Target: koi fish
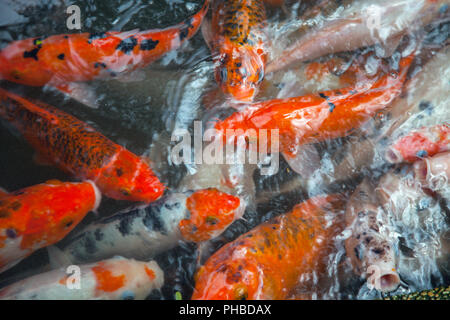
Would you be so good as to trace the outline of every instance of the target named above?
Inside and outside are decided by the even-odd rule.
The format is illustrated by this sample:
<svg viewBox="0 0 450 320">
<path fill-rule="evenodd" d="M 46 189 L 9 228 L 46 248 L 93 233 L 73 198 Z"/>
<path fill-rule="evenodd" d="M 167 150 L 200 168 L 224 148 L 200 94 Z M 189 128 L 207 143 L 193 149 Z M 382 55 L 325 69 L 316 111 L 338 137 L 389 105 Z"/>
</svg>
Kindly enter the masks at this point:
<svg viewBox="0 0 450 320">
<path fill-rule="evenodd" d="M 424 127 L 432 127 L 441 124 L 448 119 L 448 106 L 450 102 L 450 84 L 447 80 L 450 76 L 450 68 L 448 62 L 450 58 L 450 47 L 448 46 L 434 54 L 433 58 L 422 65 L 420 71 L 414 74 L 412 78 L 406 82 L 402 95 L 398 96 L 389 108 L 383 111 L 372 120 L 375 131 L 372 135 L 367 135 L 352 143 L 344 156 L 338 153 L 334 158 L 335 167 L 334 174 L 336 180 L 343 179 L 363 170 L 363 168 L 378 166 L 386 161 L 386 149 L 400 139 L 409 133 Z M 436 78 L 436 73 L 443 76 Z"/>
<path fill-rule="evenodd" d="M 70 115 L 53 107 L 40 102 L 30 102 L 15 94 L 0 89 L 0 116 L 15 126 L 38 153 L 39 157 L 57 166 L 66 172 L 83 180 L 92 180 L 98 187 L 103 194 L 114 199 L 122 200 L 152 202 L 160 197 L 164 191 L 164 187 L 144 160 L 97 132 L 90 126 Z"/>
<path fill-rule="evenodd" d="M 49 85 L 69 94 L 77 89 L 76 82 L 80 82 L 101 79 L 110 79 L 146 66 L 155 61 L 168 52 L 177 49 L 188 39 L 195 35 L 209 6 L 209 0 L 205 0 L 204 4 L 200 11 L 185 21 L 175 26 L 164 29 L 141 31 L 136 30 L 123 32 L 87 33 L 65 34 L 33 38 L 15 41 L 0 51 L 0 77 L 9 81 L 32 86 L 40 86 Z"/>
<path fill-rule="evenodd" d="M 414 131 L 400 138 L 391 146 L 388 149 L 385 156 L 388 161 L 392 163 L 407 162 L 413 162 L 422 158 L 434 155 L 438 153 L 450 150 L 450 126 L 447 124 L 443 124 L 431 127 L 424 127 Z"/>
<path fill-rule="evenodd" d="M 60 245 L 61 251 L 55 250 L 48 250 L 54 261 L 69 261 L 76 264 L 97 261 L 119 255 L 129 258 L 146 259 L 177 246 L 180 241 L 202 242 L 218 236 L 222 232 L 236 219 L 243 215 L 243 208 L 239 198 L 227 194 L 214 189 L 207 189 L 194 192 L 172 193 L 167 195 L 146 207 L 122 211 L 92 224 Z"/>
<path fill-rule="evenodd" d="M 125 259 L 121 257 L 114 258 L 80 266 L 79 274 L 80 278 L 78 282 L 72 276 L 67 274 L 65 268 L 61 268 L 27 278 L 12 284 L 0 290 L 0 299 L 5 300 L 126 300 L 143 300 L 154 290 L 159 290 L 162 286 L 164 282 L 164 276 L 163 272 L 155 261 L 145 262 L 138 261 L 131 259 Z M 75 287 L 80 284 L 79 288 Z"/>
<path fill-rule="evenodd" d="M 430 189 L 434 191 L 438 192 L 449 186 L 450 180 L 450 152 L 444 152 L 428 158 L 418 161 L 414 165 L 414 176 L 421 182 L 422 186 Z"/>
<path fill-rule="evenodd" d="M 201 30 L 212 52 L 215 65 L 215 77 L 223 92 L 240 101 L 251 101 L 258 91 L 260 85 L 264 78 L 268 42 L 267 37 L 263 30 L 265 23 L 266 15 L 263 0 L 221 0 L 215 2 L 212 20 L 209 24 L 206 20 Z"/>
<path fill-rule="evenodd" d="M 316 30 L 305 35 L 297 42 L 285 50 L 281 56 L 267 64 L 266 73 L 286 68 L 295 62 L 300 62 L 314 59 L 329 54 L 346 51 L 351 51 L 363 47 L 381 43 L 387 48 L 385 56 L 389 56 L 388 51 L 395 49 L 403 35 L 410 30 L 431 23 L 438 15 L 447 13 L 450 2 L 446 0 L 422 0 L 412 3 L 408 0 L 397 0 L 393 1 L 387 0 L 366 0 L 364 1 L 356 1 L 342 12 L 337 19 L 332 19 Z"/>
<path fill-rule="evenodd" d="M 339 196 L 314 197 L 298 205 L 290 212 L 262 224 L 219 249 L 207 261 L 198 271 L 195 277 L 196 283 L 192 299 L 222 299 L 226 300 L 259 299 L 286 299 L 292 289 L 301 284 L 301 276 L 319 269 L 323 258 L 332 246 L 332 239 L 340 229 L 340 224 L 334 221 L 338 212 L 344 205 Z M 327 214 L 332 214 L 330 219 Z"/>
<path fill-rule="evenodd" d="M 4 195 L 0 197 L 0 273 L 12 267 L 38 249 L 54 244 L 64 238 L 85 216 L 90 211 L 95 211 L 100 202 L 101 196 L 92 182 L 72 183 L 64 183 L 56 180 L 52 180 L 45 183 L 26 188 Z"/>
<path fill-rule="evenodd" d="M 345 136 L 366 122 L 379 111 L 387 107 L 401 93 L 407 71 L 413 59 L 412 55 L 400 59 L 398 72 L 391 72 L 360 85 L 287 99 L 276 99 L 254 104 L 248 107 L 243 111 L 235 113 L 223 121 L 216 123 L 215 128 L 225 137 L 226 129 L 242 130 L 243 133 L 249 129 L 258 131 L 260 129 L 279 129 L 280 150 L 286 159 L 294 159 L 299 151 L 299 146 Z"/>
<path fill-rule="evenodd" d="M 397 270 L 397 262 L 398 258 L 396 254 L 394 245 L 387 227 L 387 218 L 386 214 L 381 207 L 377 206 L 377 200 L 372 192 L 373 188 L 372 184 L 366 179 L 355 190 L 348 203 L 345 214 L 348 230 L 351 230 L 351 235 L 345 241 L 345 249 L 353 267 L 354 272 L 367 279 L 369 286 L 383 292 L 393 291 L 398 287 L 400 280 Z"/>
</svg>

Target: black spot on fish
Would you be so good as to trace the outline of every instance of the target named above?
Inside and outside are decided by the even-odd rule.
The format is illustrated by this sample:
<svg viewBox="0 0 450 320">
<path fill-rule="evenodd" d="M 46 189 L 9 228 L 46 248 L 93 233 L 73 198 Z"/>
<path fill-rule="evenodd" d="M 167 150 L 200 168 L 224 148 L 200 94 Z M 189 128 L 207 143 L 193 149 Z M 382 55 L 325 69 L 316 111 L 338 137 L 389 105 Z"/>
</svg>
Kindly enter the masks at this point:
<svg viewBox="0 0 450 320">
<path fill-rule="evenodd" d="M 130 234 L 133 221 L 135 217 L 134 215 L 123 215 L 120 220 L 120 222 L 118 226 L 116 226 L 122 236 L 126 236 Z"/>
<path fill-rule="evenodd" d="M 62 38 L 66 39 L 70 38 L 66 35 Z"/>
<path fill-rule="evenodd" d="M 322 98 L 327 100 L 328 99 L 328 95 L 327 97 L 324 93 L 319 93 L 319 96 Z"/>
<path fill-rule="evenodd" d="M 150 39 L 146 39 L 142 41 L 141 40 L 140 49 L 143 50 L 151 50 L 155 48 L 159 42 L 159 40 L 153 41 L 155 40 Z"/>
<path fill-rule="evenodd" d="M 87 235 L 84 239 L 84 246 L 87 253 L 91 254 L 95 253 L 98 249 L 97 250 L 96 244 L 94 240 L 90 235 L 91 234 L 87 234 Z"/>
<path fill-rule="evenodd" d="M 417 152 L 416 155 L 417 157 L 422 158 L 427 157 L 428 155 L 427 151 L 423 150 L 421 150 Z"/>
<path fill-rule="evenodd" d="M 117 176 L 120 177 L 123 175 L 123 170 L 121 168 L 117 168 L 116 171 Z"/>
<path fill-rule="evenodd" d="M 335 108 L 335 105 L 333 103 L 329 102 L 328 103 L 328 104 L 330 108 L 329 109 L 330 113 L 332 113 Z"/>
<path fill-rule="evenodd" d="M 104 237 L 104 235 L 102 231 L 100 230 L 102 229 L 97 228 L 94 233 L 95 237 L 96 240 L 98 241 L 102 241 L 102 240 Z"/>
<path fill-rule="evenodd" d="M 432 103 L 424 100 L 419 103 L 419 109 L 422 111 L 426 110 L 429 116 L 430 115 L 431 115 L 434 109 Z"/>
<path fill-rule="evenodd" d="M 138 40 L 134 37 L 132 36 L 123 40 L 122 40 L 116 48 L 116 50 L 120 50 L 126 54 L 129 54 L 134 48 L 137 44 Z"/>
<path fill-rule="evenodd" d="M 384 251 L 384 249 L 382 248 L 373 248 L 371 251 L 378 255 L 381 255 Z"/>
<path fill-rule="evenodd" d="M 94 68 L 98 68 L 101 67 L 105 69 L 107 68 L 107 65 L 105 63 L 101 62 L 96 62 L 95 61 Z"/>
<path fill-rule="evenodd" d="M 40 47 L 37 47 L 29 51 L 25 51 L 23 55 L 24 58 L 34 58 L 37 62 L 38 60 L 38 59 L 37 55 L 40 49 Z"/>
<path fill-rule="evenodd" d="M 146 214 L 143 220 L 144 225 L 150 230 L 162 233 L 162 234 L 167 235 L 167 230 L 165 230 L 164 226 L 161 220 L 160 213 L 160 207 L 161 206 L 156 203 L 149 206 L 145 209 Z"/>
<path fill-rule="evenodd" d="M 65 56 L 64 53 L 62 53 L 58 55 L 57 58 L 61 60 L 64 60 Z"/>
<path fill-rule="evenodd" d="M 184 26 L 180 31 L 179 35 L 180 41 L 183 41 L 186 37 L 187 39 L 188 33 L 189 35 L 189 30 L 187 26 Z"/>
</svg>

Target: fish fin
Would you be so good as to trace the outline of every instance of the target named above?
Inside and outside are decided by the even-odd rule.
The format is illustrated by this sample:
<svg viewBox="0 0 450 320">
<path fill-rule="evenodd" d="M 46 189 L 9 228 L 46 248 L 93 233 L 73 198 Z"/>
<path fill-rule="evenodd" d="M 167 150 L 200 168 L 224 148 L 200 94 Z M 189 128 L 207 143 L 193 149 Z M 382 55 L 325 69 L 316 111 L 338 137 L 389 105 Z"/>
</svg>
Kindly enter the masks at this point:
<svg viewBox="0 0 450 320">
<path fill-rule="evenodd" d="M 66 267 L 73 264 L 68 255 L 66 254 L 60 249 L 54 245 L 47 247 L 47 251 L 49 259 L 49 262 L 52 269 L 57 269 L 62 267 Z"/>
<path fill-rule="evenodd" d="M 53 165 L 49 159 L 48 161 L 48 158 L 39 153 L 35 152 L 33 156 L 33 162 L 40 166 L 51 166 Z"/>
<path fill-rule="evenodd" d="M 53 87 L 67 96 L 91 108 L 98 109 L 98 103 L 97 99 L 98 97 L 94 90 L 85 83 L 77 82 L 72 82 L 72 83 L 60 85 L 54 85 Z"/>
<path fill-rule="evenodd" d="M 213 45 L 212 47 L 213 40 L 213 36 L 211 26 L 211 21 L 205 17 L 201 26 L 201 30 L 203 37 L 204 40 L 210 50 L 213 51 Z"/>
<path fill-rule="evenodd" d="M 304 178 L 308 178 L 312 175 L 314 171 L 320 167 L 320 157 L 316 148 L 312 145 L 302 145 L 299 150 L 295 156 L 292 156 L 282 152 L 283 157 L 289 165 L 292 170 L 298 174 L 300 174 Z"/>
<path fill-rule="evenodd" d="M 392 56 L 392 55 L 398 47 L 402 38 L 403 38 L 403 34 L 399 34 L 389 38 L 383 43 L 378 43 L 375 47 L 376 52 L 377 56 L 381 57 L 382 58 L 386 58 Z"/>
<path fill-rule="evenodd" d="M 114 79 L 120 82 L 124 83 L 137 82 L 144 81 L 146 78 L 146 74 L 144 70 L 135 70 L 129 73 L 124 72 L 117 75 Z"/>
</svg>

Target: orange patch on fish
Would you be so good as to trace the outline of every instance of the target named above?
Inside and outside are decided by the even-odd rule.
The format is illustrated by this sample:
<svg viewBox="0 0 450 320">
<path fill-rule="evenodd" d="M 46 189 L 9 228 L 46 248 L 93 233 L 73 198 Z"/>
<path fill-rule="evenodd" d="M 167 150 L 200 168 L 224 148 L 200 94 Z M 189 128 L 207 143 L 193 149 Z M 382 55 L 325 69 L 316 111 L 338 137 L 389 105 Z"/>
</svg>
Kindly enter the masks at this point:
<svg viewBox="0 0 450 320">
<path fill-rule="evenodd" d="M 111 270 L 108 269 L 102 261 L 98 265 L 93 267 L 92 270 L 94 272 L 97 282 L 96 289 L 100 291 L 113 292 L 121 288 L 125 285 L 125 275 L 123 274 L 116 276 L 112 274 Z"/>
<path fill-rule="evenodd" d="M 154 271 L 146 266 L 145 267 L 145 271 L 148 276 L 151 279 L 149 280 L 154 280 L 156 276 Z"/>
<path fill-rule="evenodd" d="M 186 205 L 190 213 L 189 219 L 183 219 L 179 225 L 180 231 L 183 237 L 187 240 L 197 242 L 204 241 L 212 238 L 217 233 L 224 230 L 235 218 L 236 211 L 240 205 L 240 199 L 236 197 L 219 191 L 213 188 L 194 192 L 187 200 Z"/>
</svg>

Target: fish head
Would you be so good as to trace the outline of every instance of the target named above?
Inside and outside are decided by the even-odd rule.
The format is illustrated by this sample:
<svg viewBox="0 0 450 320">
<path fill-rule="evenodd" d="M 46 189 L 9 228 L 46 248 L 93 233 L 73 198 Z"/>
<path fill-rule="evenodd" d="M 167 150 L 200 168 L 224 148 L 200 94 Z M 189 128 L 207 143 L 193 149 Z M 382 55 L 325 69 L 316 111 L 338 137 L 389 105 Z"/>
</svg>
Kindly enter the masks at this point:
<svg viewBox="0 0 450 320">
<path fill-rule="evenodd" d="M 244 259 L 238 259 L 234 260 L 230 258 L 219 264 L 211 264 L 201 267 L 196 275 L 196 286 L 192 298 L 194 300 L 239 300 L 256 299 L 260 297 L 261 287 L 260 279 L 262 275 L 262 271 L 258 270 L 257 264 L 250 263 Z"/>
<path fill-rule="evenodd" d="M 103 168 L 96 181 L 97 184 L 104 194 L 114 199 L 118 200 L 137 201 L 149 203 L 159 199 L 163 194 L 165 187 L 154 173 L 145 159 L 139 157 L 125 149 L 121 149 L 115 158 L 114 162 L 110 165 Z"/>
<path fill-rule="evenodd" d="M 231 42 L 223 46 L 220 53 L 215 59 L 215 77 L 217 82 L 225 94 L 232 96 L 235 100 L 247 102 L 251 102 L 257 93 L 260 85 L 264 78 L 266 55 L 265 50 L 261 48 L 256 48 L 249 46 L 237 46 Z"/>
<path fill-rule="evenodd" d="M 189 218 L 181 220 L 179 224 L 181 235 L 187 240 L 197 242 L 208 240 L 217 236 L 225 230 L 235 219 L 238 214 L 240 206 L 240 199 L 236 197 L 220 191 L 214 188 L 200 190 L 195 192 L 187 199 L 186 206 L 189 212 Z"/>
</svg>

